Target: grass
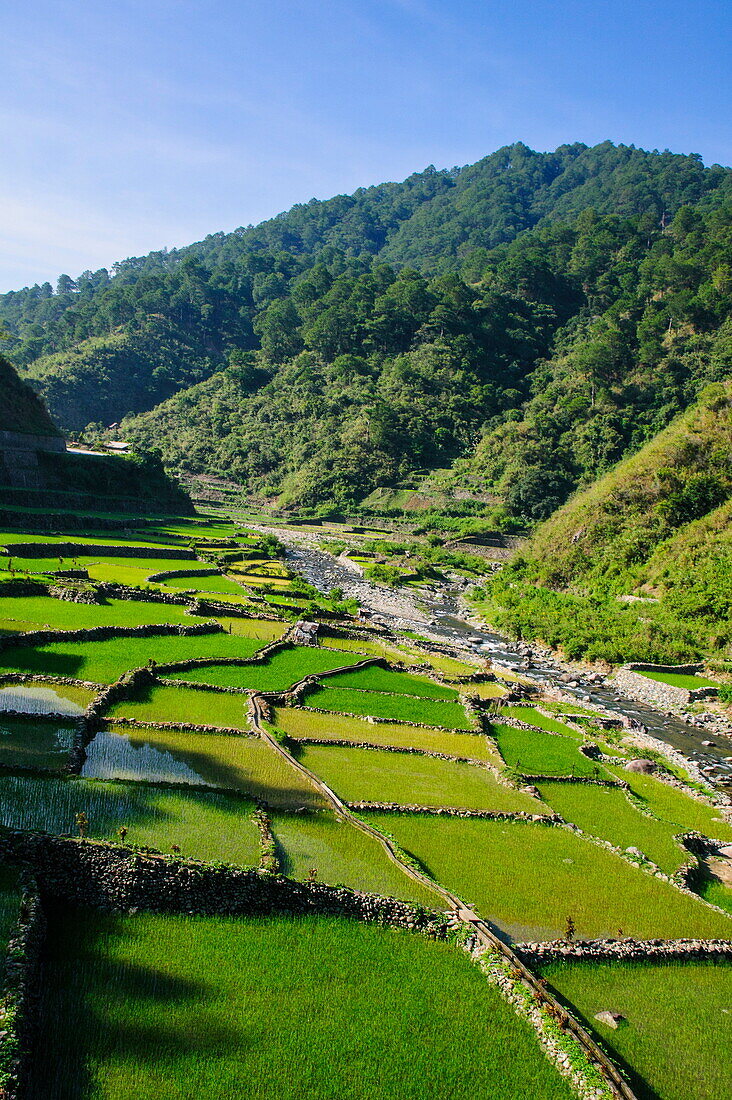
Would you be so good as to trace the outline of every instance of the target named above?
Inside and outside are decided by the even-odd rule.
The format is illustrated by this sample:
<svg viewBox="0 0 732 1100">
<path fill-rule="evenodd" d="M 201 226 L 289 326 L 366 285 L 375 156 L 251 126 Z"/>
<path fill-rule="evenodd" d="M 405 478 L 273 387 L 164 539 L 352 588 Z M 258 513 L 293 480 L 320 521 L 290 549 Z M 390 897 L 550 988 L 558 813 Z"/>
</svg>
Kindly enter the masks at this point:
<svg viewBox="0 0 732 1100">
<path fill-rule="evenodd" d="M 504 760 L 509 767 L 528 775 L 573 775 L 592 777 L 597 770 L 602 777 L 606 776 L 604 769 L 579 752 L 577 742 L 561 735 L 544 733 L 501 725 L 491 726 L 491 732 L 495 737 Z"/>
<path fill-rule="evenodd" d="M 678 832 L 698 831 L 707 836 L 717 839 L 732 840 L 732 825 L 721 819 L 720 811 L 651 776 L 627 771 L 617 766 L 608 768 L 617 777 L 627 781 L 632 791 L 647 807 L 658 818 L 673 825 Z"/>
<path fill-rule="evenodd" d="M 125 671 L 146 665 L 152 657 L 160 666 L 192 658 L 249 658 L 261 647 L 257 640 L 239 637 L 222 632 L 202 635 L 125 636 L 96 641 L 60 641 L 37 647 L 11 647 L 0 653 L 0 670 L 26 672 L 69 677 L 99 683 L 114 683 Z"/>
<path fill-rule="evenodd" d="M 101 604 L 81 604 L 45 596 L 28 596 L 24 597 L 0 597 L 0 623 L 12 625 L 14 619 L 20 619 L 29 624 L 25 629 L 40 629 L 44 628 L 76 630 L 102 626 L 128 627 L 145 624 L 184 623 L 190 625 L 196 621 L 186 614 L 184 607 L 142 601 L 108 600 Z"/>
<path fill-rule="evenodd" d="M 208 918 L 143 914 L 126 916 L 70 911 L 57 913 L 51 923 L 41 1028 L 28 1100 L 73 1100 L 83 1095 L 98 1100 L 178 1100 L 198 1096 L 221 1100 L 248 1095 L 263 1100 L 312 1100 L 329 1097 L 352 1100 L 399 1096 L 399 1100 L 473 1100 L 477 1096 L 506 1100 L 528 1095 L 534 1100 L 571 1100 L 572 1092 L 544 1056 L 533 1032 L 457 948 L 407 933 L 333 918 Z"/>
<path fill-rule="evenodd" d="M 688 674 L 637 670 L 638 674 L 652 680 L 672 686 L 689 690 L 693 690 L 701 688 L 719 687 L 719 684 L 704 677 L 693 674 Z"/>
<path fill-rule="evenodd" d="M 694 884 L 695 891 L 708 902 L 719 907 L 732 915 L 732 887 L 726 884 L 716 877 L 706 873 L 699 883 Z"/>
<path fill-rule="evenodd" d="M 409 747 L 500 764 L 502 762 L 486 737 L 480 734 L 460 733 L 455 731 L 424 728 L 397 723 L 374 723 L 367 719 L 338 714 L 327 715 L 301 708 L 277 707 L 274 711 L 273 724 L 280 730 L 293 738 L 305 737 L 360 741 L 380 746 Z"/>
<path fill-rule="evenodd" d="M 458 693 L 453 689 L 437 683 L 425 677 L 421 677 L 373 665 L 351 672 L 342 674 L 328 682 L 340 687 L 403 694 L 418 697 L 445 700 L 457 700 Z"/>
<path fill-rule="evenodd" d="M 448 806 L 470 809 L 542 812 L 543 807 L 532 797 L 500 783 L 490 771 L 481 767 L 415 755 L 390 753 L 378 750 L 319 745 L 302 745 L 298 751 L 298 759 L 347 801 L 380 801 L 433 806 Z"/>
<path fill-rule="evenodd" d="M 732 966 L 727 962 L 693 961 L 660 963 L 562 963 L 542 967 L 542 976 L 577 1010 L 611 1053 L 622 1058 L 637 1077 L 631 1083 L 641 1100 L 726 1100 L 732 1075 L 732 1045 L 729 1041 L 729 1016 L 732 1005 Z M 615 1031 L 594 1019 L 596 1013 L 608 1009 L 626 1016 L 627 1022 Z"/>
<path fill-rule="evenodd" d="M 67 714 L 71 716 L 79 716 L 95 696 L 95 691 L 70 685 L 54 684 L 17 683 L 0 687 L 0 715 L 4 709 L 31 714 Z"/>
<path fill-rule="evenodd" d="M 272 817 L 272 826 L 278 845 L 284 875 L 306 881 L 315 869 L 317 881 L 345 885 L 353 889 L 394 897 L 432 908 L 443 908 L 443 902 L 440 896 L 412 879 L 392 862 L 379 842 L 363 833 L 352 824 L 328 812 L 291 815 L 277 814 Z"/>
<path fill-rule="evenodd" d="M 333 688 L 325 686 L 307 692 L 305 699 L 306 705 L 348 714 L 368 715 L 407 722 L 415 722 L 455 729 L 472 729 L 462 706 L 458 702 L 389 695 L 344 688 Z"/>
<path fill-rule="evenodd" d="M 632 846 L 638 848 L 664 871 L 671 874 L 683 864 L 689 853 L 673 840 L 677 828 L 667 823 L 645 816 L 631 804 L 622 790 L 587 784 L 558 782 L 538 785 L 542 798 L 566 820 L 571 822 L 590 834 L 611 842 L 622 849 Z"/>
<path fill-rule="evenodd" d="M 82 810 L 88 816 L 90 837 L 118 841 L 117 831 L 122 825 L 128 829 L 126 842 L 167 851 L 176 843 L 184 855 L 205 860 L 220 860 L 243 866 L 257 866 L 259 861 L 259 835 L 251 815 L 252 803 L 234 796 L 211 792 L 160 789 L 141 783 L 122 783 L 72 778 L 0 776 L 0 821 L 7 827 L 45 831 L 58 834 L 76 834 L 75 815 Z"/>
<path fill-rule="evenodd" d="M 379 829 L 390 833 L 442 883 L 517 941 L 554 939 L 563 936 L 569 915 L 574 919 L 578 938 L 614 937 L 621 928 L 624 934 L 642 938 L 732 938 L 732 920 L 708 908 L 704 903 L 626 863 L 622 858 L 562 828 L 529 824 L 410 815 L 369 814 L 367 819 Z"/>
<path fill-rule="evenodd" d="M 25 768 L 31 767 L 55 770 L 61 770 L 67 762 L 69 752 L 73 744 L 75 730 L 73 726 L 64 726 L 51 721 L 30 718 L 22 719 L 5 717 L 0 713 L 0 765 Z"/>
<path fill-rule="evenodd" d="M 498 719 L 502 715 L 506 715 L 549 732 L 566 735 L 578 739 L 582 736 L 570 727 L 538 711 L 535 707 L 518 705 L 501 706 L 497 713 Z"/>
<path fill-rule="evenodd" d="M 315 788 L 265 741 L 258 738 L 233 735 L 192 733 L 181 730 L 148 729 L 132 733 L 110 730 L 100 732 L 88 748 L 88 757 L 82 773 L 88 778 L 164 781 L 205 785 L 240 791 L 252 798 L 259 798 L 272 804 L 286 807 L 321 806 L 323 800 Z"/>
<path fill-rule="evenodd" d="M 214 664 L 170 674 L 172 678 L 221 686 L 249 688 L 262 691 L 283 691 L 307 676 L 359 662 L 359 655 L 342 654 L 307 646 L 286 648 L 269 655 L 265 661 L 245 666 L 219 665 Z"/>
<path fill-rule="evenodd" d="M 201 725 L 248 730 L 249 726 L 247 717 L 248 697 L 242 694 L 212 692 L 201 689 L 163 685 L 148 685 L 138 689 L 134 697 L 122 700 L 112 705 L 107 713 L 111 717 L 128 717 L 143 721 Z"/>
</svg>

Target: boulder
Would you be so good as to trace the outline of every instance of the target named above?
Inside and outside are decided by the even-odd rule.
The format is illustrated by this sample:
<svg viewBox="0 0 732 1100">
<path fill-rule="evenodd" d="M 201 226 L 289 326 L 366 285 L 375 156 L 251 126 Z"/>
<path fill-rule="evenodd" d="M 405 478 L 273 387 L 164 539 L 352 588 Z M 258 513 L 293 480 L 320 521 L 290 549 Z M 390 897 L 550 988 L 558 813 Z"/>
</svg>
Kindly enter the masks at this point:
<svg viewBox="0 0 732 1100">
<path fill-rule="evenodd" d="M 595 1015 L 595 1020 L 605 1024 L 616 1031 L 622 1024 L 627 1022 L 625 1017 L 618 1013 L 607 1010 L 603 1010 Z"/>
<path fill-rule="evenodd" d="M 656 765 L 652 760 L 644 758 L 636 758 L 628 762 L 625 766 L 625 770 L 632 772 L 644 774 L 652 774 L 656 769 Z"/>
</svg>

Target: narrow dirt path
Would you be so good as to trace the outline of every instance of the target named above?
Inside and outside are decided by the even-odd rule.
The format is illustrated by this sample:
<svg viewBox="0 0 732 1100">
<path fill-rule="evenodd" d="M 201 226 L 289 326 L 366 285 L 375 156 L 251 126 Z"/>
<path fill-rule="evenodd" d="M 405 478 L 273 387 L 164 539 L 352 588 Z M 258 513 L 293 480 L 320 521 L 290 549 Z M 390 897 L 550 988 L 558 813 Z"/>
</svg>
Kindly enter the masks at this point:
<svg viewBox="0 0 732 1100">
<path fill-rule="evenodd" d="M 471 910 L 455 895 L 404 861 L 387 837 L 357 817 L 339 797 L 324 781 L 294 758 L 265 728 L 266 700 L 254 693 L 250 698 L 249 717 L 253 730 L 264 740 L 292 767 L 311 782 L 327 801 L 335 813 L 361 831 L 379 842 L 389 858 L 408 876 L 440 896 L 447 905 L 447 912 L 456 919 L 469 926 L 477 942 L 488 950 L 497 951 L 509 961 L 516 975 L 533 995 L 552 1006 L 557 1019 L 566 1019 L 562 1028 L 574 1037 L 586 1053 L 591 1063 L 596 1065 L 615 1096 L 621 1100 L 639 1100 L 613 1064 L 581 1025 L 570 1016 L 566 1015 L 564 1010 L 506 943 L 493 932 L 487 923 Z"/>
</svg>

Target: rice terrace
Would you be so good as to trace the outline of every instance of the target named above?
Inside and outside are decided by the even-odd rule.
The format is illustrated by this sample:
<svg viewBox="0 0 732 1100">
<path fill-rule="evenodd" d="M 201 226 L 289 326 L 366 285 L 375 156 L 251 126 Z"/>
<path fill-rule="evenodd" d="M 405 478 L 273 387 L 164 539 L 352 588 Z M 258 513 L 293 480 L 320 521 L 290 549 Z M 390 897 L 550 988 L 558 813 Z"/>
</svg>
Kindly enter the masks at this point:
<svg viewBox="0 0 732 1100">
<path fill-rule="evenodd" d="M 705 854 L 732 841 L 729 801 L 673 752 L 640 771 L 634 734 L 553 684 L 542 687 L 460 645 L 373 623 L 297 578 L 285 562 L 285 544 L 219 506 L 176 518 L 125 518 L 123 539 L 90 514 L 67 517 L 74 534 L 22 532 L 23 511 L 0 540 L 7 555 L 0 599 L 0 851 L 2 855 L 2 934 L 8 960 L 3 1006 L 1 1079 L 7 1097 L 351 1096 L 718 1097 L 732 1067 L 732 1046 L 721 1041 L 732 1004 L 732 887 L 711 881 Z M 253 555 L 279 577 L 293 604 L 275 606 L 246 572 Z M 169 583 L 159 564 L 183 552 L 190 586 Z M 680 1035 L 693 1036 L 694 1071 Z"/>
<path fill-rule="evenodd" d="M 712 0 L 509 4 L 411 0 L 302 4 L 191 0 L 73 4 L 3 4 L 0 230 L 0 1100 L 732 1100 L 732 32 L 732 4 Z"/>
</svg>

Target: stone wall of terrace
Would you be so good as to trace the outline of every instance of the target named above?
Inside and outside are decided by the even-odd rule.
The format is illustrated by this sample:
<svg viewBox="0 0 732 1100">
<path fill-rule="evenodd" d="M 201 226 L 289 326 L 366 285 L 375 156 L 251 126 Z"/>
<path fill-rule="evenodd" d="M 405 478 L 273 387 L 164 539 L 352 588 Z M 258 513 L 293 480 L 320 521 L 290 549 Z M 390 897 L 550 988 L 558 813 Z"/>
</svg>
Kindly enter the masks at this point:
<svg viewBox="0 0 732 1100">
<path fill-rule="evenodd" d="M 637 940 L 629 938 L 617 940 L 570 941 L 513 944 L 513 949 L 526 965 L 534 967 L 553 962 L 589 960 L 597 962 L 608 961 L 650 961 L 659 962 L 684 960 L 732 958 L 732 940 Z"/>
<path fill-rule="evenodd" d="M 345 916 L 423 931 L 444 939 L 449 928 L 445 917 L 398 900 L 317 883 L 301 883 L 263 872 L 178 859 L 109 843 L 9 830 L 0 835 L 0 857 L 34 871 L 42 896 L 98 909 L 126 912 L 140 909 L 154 912 L 217 915 L 263 915 L 277 912 Z"/>
<path fill-rule="evenodd" d="M 693 701 L 715 697 L 719 690 L 715 687 L 703 687 L 696 689 L 688 689 L 654 680 L 641 674 L 645 672 L 672 673 L 693 675 L 701 672 L 702 666 L 698 664 L 680 665 L 675 666 L 638 663 L 632 663 L 618 668 L 614 680 L 614 684 L 620 692 L 637 701 L 650 704 L 663 710 L 672 710 L 686 706 Z"/>
<path fill-rule="evenodd" d="M 224 632 L 220 622 L 208 621 L 199 624 L 155 624 L 126 627 L 103 626 L 76 630 L 39 630 L 0 637 L 0 651 L 17 647 L 36 647 L 60 641 L 100 641 L 128 637 L 197 636 Z"/>
<path fill-rule="evenodd" d="M 14 557 L 27 558 L 73 558 L 79 556 L 90 556 L 101 559 L 106 556 L 148 559 L 153 558 L 183 560 L 196 560 L 196 553 L 189 549 L 160 546 L 139 546 L 77 543 L 71 542 L 31 542 L 27 543 L 17 542 L 5 548 L 5 552 Z"/>
</svg>

